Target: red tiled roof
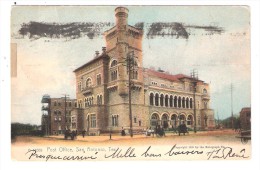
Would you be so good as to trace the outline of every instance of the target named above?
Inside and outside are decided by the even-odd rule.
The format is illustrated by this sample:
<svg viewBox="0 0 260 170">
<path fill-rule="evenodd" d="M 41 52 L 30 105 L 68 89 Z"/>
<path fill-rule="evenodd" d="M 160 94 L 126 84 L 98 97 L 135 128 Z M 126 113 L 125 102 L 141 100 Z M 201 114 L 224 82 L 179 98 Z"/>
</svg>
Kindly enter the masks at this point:
<svg viewBox="0 0 260 170">
<path fill-rule="evenodd" d="M 166 79 L 172 81 L 180 81 L 180 79 L 185 78 L 193 79 L 192 78 L 192 77 L 182 74 L 178 74 L 174 75 L 168 73 L 162 72 L 157 71 L 152 69 L 146 69 L 145 71 L 148 75 L 158 77 L 164 79 Z"/>
</svg>

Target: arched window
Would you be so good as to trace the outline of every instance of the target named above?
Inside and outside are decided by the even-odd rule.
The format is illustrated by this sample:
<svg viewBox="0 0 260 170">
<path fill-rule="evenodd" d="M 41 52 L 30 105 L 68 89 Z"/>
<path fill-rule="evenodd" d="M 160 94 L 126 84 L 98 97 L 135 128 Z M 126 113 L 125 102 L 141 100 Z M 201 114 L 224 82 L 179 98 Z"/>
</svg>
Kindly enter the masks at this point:
<svg viewBox="0 0 260 170">
<path fill-rule="evenodd" d="M 82 108 L 82 101 L 80 99 L 79 104 L 79 108 Z"/>
<path fill-rule="evenodd" d="M 171 117 L 172 125 L 175 129 L 177 126 L 177 121 L 178 123 L 177 116 L 178 115 L 173 114 Z"/>
<path fill-rule="evenodd" d="M 97 105 L 99 105 L 99 99 L 100 101 L 99 96 L 99 95 L 97 95 Z"/>
<path fill-rule="evenodd" d="M 137 123 L 137 119 L 138 118 L 134 117 L 134 123 Z"/>
<path fill-rule="evenodd" d="M 194 99 L 190 98 L 190 108 L 193 108 L 193 100 Z"/>
<path fill-rule="evenodd" d="M 89 77 L 86 81 L 86 87 L 90 87 L 92 83 L 90 78 Z"/>
<path fill-rule="evenodd" d="M 162 122 L 163 128 L 166 128 L 164 129 L 168 128 L 168 115 L 167 114 L 163 114 L 162 117 Z"/>
<path fill-rule="evenodd" d="M 170 96 L 170 107 L 173 107 L 173 96 Z"/>
<path fill-rule="evenodd" d="M 185 97 L 183 97 L 182 100 L 182 108 L 185 108 Z"/>
<path fill-rule="evenodd" d="M 189 98 L 187 96 L 186 101 L 186 106 L 185 104 L 186 108 L 189 108 Z"/>
<path fill-rule="evenodd" d="M 159 106 L 159 94 L 157 92 L 155 95 L 155 106 Z"/>
<path fill-rule="evenodd" d="M 117 70 L 113 70 L 115 71 L 111 71 L 111 81 L 117 80 Z"/>
<path fill-rule="evenodd" d="M 205 109 L 209 108 L 207 106 L 207 102 L 204 102 L 204 109 Z"/>
<path fill-rule="evenodd" d="M 85 99 L 85 107 L 89 106 L 89 99 L 87 99 L 89 98 Z"/>
<path fill-rule="evenodd" d="M 168 95 L 165 95 L 165 107 L 166 107 L 170 106 L 168 104 L 169 99 Z"/>
<path fill-rule="evenodd" d="M 113 67 L 117 65 L 117 61 L 115 60 L 113 60 L 111 64 L 111 67 Z"/>
<path fill-rule="evenodd" d="M 189 115 L 187 118 L 187 125 L 193 125 L 193 119 L 192 115 Z"/>
<path fill-rule="evenodd" d="M 174 99 L 174 106 L 176 109 L 178 101 L 177 99 L 177 96 L 175 96 Z"/>
<path fill-rule="evenodd" d="M 90 126 L 91 128 L 95 128 L 96 126 L 96 114 L 91 114 L 90 117 Z"/>
<path fill-rule="evenodd" d="M 186 119 L 185 115 L 180 115 L 179 120 L 180 118 L 180 124 L 185 124 L 186 123 Z"/>
<path fill-rule="evenodd" d="M 93 105 L 92 104 L 92 97 L 90 97 L 89 100 L 89 106 Z"/>
<path fill-rule="evenodd" d="M 118 125 L 118 117 L 120 116 L 116 115 L 112 115 L 112 126 L 113 126 L 117 127 Z"/>
<path fill-rule="evenodd" d="M 136 60 L 135 59 L 134 64 L 135 68 L 138 68 L 138 65 Z"/>
<path fill-rule="evenodd" d="M 97 98 L 97 103 L 98 105 L 102 105 L 102 95 L 98 95 Z"/>
<path fill-rule="evenodd" d="M 164 106 L 164 95 L 162 93 L 160 96 L 160 106 Z"/>
<path fill-rule="evenodd" d="M 158 114 L 154 113 L 151 118 L 151 126 L 157 126 L 158 124 L 159 118 Z"/>
<path fill-rule="evenodd" d="M 180 109 L 181 105 L 181 97 L 179 97 L 178 100 L 178 106 Z"/>
<path fill-rule="evenodd" d="M 204 87 L 203 92 L 205 94 L 207 94 L 207 91 Z"/>
<path fill-rule="evenodd" d="M 138 71 L 134 71 L 134 75 L 133 79 L 138 79 Z"/>
<path fill-rule="evenodd" d="M 102 105 L 102 95 L 100 95 L 100 105 Z"/>
<path fill-rule="evenodd" d="M 115 80 L 114 79 L 114 72 L 112 70 L 111 75 L 111 81 Z"/>
<path fill-rule="evenodd" d="M 150 93 L 150 105 L 153 106 L 154 104 L 154 94 L 152 93 Z"/>
<path fill-rule="evenodd" d="M 134 70 L 133 70 L 130 75 L 131 77 L 131 79 L 138 79 L 138 71 Z"/>
<path fill-rule="evenodd" d="M 140 119 L 138 123 L 140 127 L 142 124 L 141 120 Z"/>
</svg>

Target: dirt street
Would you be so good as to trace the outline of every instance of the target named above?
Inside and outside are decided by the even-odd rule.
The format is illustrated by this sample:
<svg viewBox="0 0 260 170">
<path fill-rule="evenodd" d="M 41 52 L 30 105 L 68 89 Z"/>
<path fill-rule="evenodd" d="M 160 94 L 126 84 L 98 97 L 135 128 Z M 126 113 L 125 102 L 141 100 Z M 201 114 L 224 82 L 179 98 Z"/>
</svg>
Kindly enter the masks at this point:
<svg viewBox="0 0 260 170">
<path fill-rule="evenodd" d="M 32 145 L 85 145 L 94 146 L 129 145 L 139 146 L 146 145 L 170 145 L 176 143 L 185 145 L 194 144 L 192 145 L 213 144 L 241 144 L 240 139 L 236 138 L 238 134 L 231 130 L 224 130 L 222 131 L 196 132 L 198 133 L 191 132 L 185 136 L 181 134 L 181 137 L 177 134 L 170 133 L 166 133 L 166 137 L 162 137 L 139 135 L 134 135 L 132 139 L 130 136 L 121 136 L 118 134 L 112 134 L 111 141 L 108 133 L 100 136 L 85 136 L 85 139 L 80 135 L 77 136 L 77 139 L 73 140 L 67 139 L 69 140 L 64 140 L 64 135 L 56 136 L 40 137 L 18 136 L 11 146 Z M 250 144 L 250 141 L 247 143 Z"/>
</svg>

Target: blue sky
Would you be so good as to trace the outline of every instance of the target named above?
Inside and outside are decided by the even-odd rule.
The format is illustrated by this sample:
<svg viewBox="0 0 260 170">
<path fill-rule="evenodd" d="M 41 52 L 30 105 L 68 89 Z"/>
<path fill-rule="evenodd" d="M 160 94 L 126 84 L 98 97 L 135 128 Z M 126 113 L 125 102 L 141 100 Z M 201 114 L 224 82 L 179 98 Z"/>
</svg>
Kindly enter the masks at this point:
<svg viewBox="0 0 260 170">
<path fill-rule="evenodd" d="M 174 74 L 182 73 L 189 75 L 192 69 L 197 69 L 199 74 L 199 78 L 210 84 L 211 90 L 211 106 L 215 111 L 215 117 L 217 112 L 220 118 L 225 118 L 231 115 L 231 106 L 230 85 L 233 84 L 233 108 L 235 114 L 239 112 L 242 107 L 247 107 L 251 105 L 251 80 L 250 39 L 250 9 L 245 6 L 129 6 L 129 24 L 133 25 L 138 22 L 143 22 L 146 24 L 157 22 L 180 22 L 186 25 L 215 26 L 223 28 L 225 32 L 221 34 L 216 34 L 208 36 L 201 30 L 191 30 L 195 35 L 189 37 L 189 39 L 179 39 L 168 37 L 158 37 L 153 39 L 149 39 L 144 36 L 143 43 L 143 59 L 144 67 L 159 67 Z M 43 94 L 49 94 L 53 97 L 60 97 L 65 93 L 69 94 L 72 98 L 75 97 L 75 78 L 72 71 L 81 65 L 92 59 L 96 50 L 101 50 L 101 46 L 105 46 L 105 42 L 102 36 L 91 39 L 84 37 L 78 39 L 67 41 L 63 39 L 51 39 L 43 38 L 36 40 L 32 40 L 27 37 L 23 38 L 17 38 L 17 33 L 22 23 L 27 23 L 31 21 L 64 23 L 73 22 L 115 22 L 114 13 L 115 6 L 84 6 L 78 7 L 68 6 L 64 7 L 60 6 L 42 7 L 44 6 L 26 6 L 13 8 L 11 18 L 12 42 L 18 43 L 18 76 L 12 79 L 12 122 L 18 122 L 40 124 L 41 112 L 41 105 L 40 101 Z"/>
</svg>

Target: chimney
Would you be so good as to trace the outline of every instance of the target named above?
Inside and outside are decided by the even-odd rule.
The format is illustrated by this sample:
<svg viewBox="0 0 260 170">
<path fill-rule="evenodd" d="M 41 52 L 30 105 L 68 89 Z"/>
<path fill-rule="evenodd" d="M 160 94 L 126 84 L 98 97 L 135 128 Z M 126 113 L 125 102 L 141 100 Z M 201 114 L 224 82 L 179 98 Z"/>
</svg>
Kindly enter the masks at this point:
<svg viewBox="0 0 260 170">
<path fill-rule="evenodd" d="M 99 55 L 99 51 L 95 51 L 96 56 L 94 57 L 98 57 Z"/>
<path fill-rule="evenodd" d="M 102 47 L 102 53 L 105 54 L 106 52 L 106 47 Z"/>
</svg>

